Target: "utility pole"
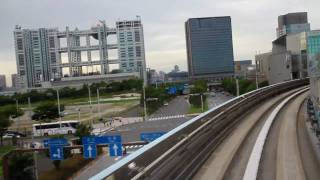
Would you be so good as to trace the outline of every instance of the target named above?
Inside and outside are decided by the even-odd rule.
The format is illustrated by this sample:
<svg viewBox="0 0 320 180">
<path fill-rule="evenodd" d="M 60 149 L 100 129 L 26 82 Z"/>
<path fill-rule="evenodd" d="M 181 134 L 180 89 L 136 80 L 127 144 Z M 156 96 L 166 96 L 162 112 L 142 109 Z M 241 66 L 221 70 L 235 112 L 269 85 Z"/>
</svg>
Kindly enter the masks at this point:
<svg viewBox="0 0 320 180">
<path fill-rule="evenodd" d="M 258 77 L 257 66 L 258 68 L 257 64 L 257 60 L 255 60 L 255 64 L 256 66 L 255 71 L 256 73 L 255 74 L 256 78 L 255 76 L 256 84 L 256 89 L 260 88 L 258 86 Z"/>
<path fill-rule="evenodd" d="M 144 121 L 148 120 L 147 119 L 147 113 L 146 100 L 145 86 L 144 84 L 143 86 L 143 96 L 144 110 Z"/>
<path fill-rule="evenodd" d="M 34 168 L 34 172 L 35 180 L 38 180 L 38 172 L 37 168 L 38 170 L 37 159 L 37 155 L 36 153 L 38 152 L 34 151 L 33 152 Z M 28 102 L 29 114 L 31 120 L 31 101 L 29 96 L 28 98 Z M 34 143 L 34 132 L 32 131 L 31 135 L 32 139 L 32 143 Z"/>
<path fill-rule="evenodd" d="M 237 96 L 239 96 L 239 81 L 236 77 L 236 84 Z"/>
<path fill-rule="evenodd" d="M 99 88 L 97 88 L 97 99 L 98 107 L 98 111 L 100 119 L 102 118 L 102 116 L 100 106 L 100 99 L 99 92 Z"/>
<path fill-rule="evenodd" d="M 56 89 L 57 96 L 58 110 L 59 118 L 60 128 L 60 132 L 61 130 L 61 117 L 60 104 L 59 95 L 59 91 L 60 90 Z"/>
<path fill-rule="evenodd" d="M 90 85 L 88 85 L 88 92 L 89 98 L 90 110 L 90 114 L 92 117 L 92 107 L 91 94 Z M 94 120 L 90 119 L 90 124 L 92 128 L 93 126 L 93 121 Z"/>
<path fill-rule="evenodd" d="M 202 93 L 200 94 L 201 98 L 201 104 L 202 112 L 204 112 L 204 107 L 203 98 L 203 94 Z"/>
<path fill-rule="evenodd" d="M 17 118 L 18 130 L 19 132 L 20 128 L 20 120 L 19 116 L 15 117 Z M 19 109 L 18 101 L 16 98 L 15 102 L 16 100 L 16 108 L 17 114 Z"/>
<path fill-rule="evenodd" d="M 78 110 L 78 120 L 80 123 L 81 119 L 81 111 L 80 107 L 76 110 Z"/>
</svg>

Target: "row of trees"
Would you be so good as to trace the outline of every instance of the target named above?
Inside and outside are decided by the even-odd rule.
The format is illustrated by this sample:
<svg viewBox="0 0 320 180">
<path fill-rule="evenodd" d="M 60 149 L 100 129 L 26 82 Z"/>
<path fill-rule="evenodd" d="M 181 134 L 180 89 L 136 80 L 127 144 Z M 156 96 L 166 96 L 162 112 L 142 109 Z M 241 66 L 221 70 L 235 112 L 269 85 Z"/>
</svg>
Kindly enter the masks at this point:
<svg viewBox="0 0 320 180">
<path fill-rule="evenodd" d="M 256 89 L 256 84 L 253 82 L 246 79 L 239 79 L 239 93 L 240 95 L 251 91 Z M 222 85 L 225 90 L 234 95 L 236 95 L 237 91 L 236 86 L 236 80 L 233 78 L 227 78 L 222 81 Z M 261 87 L 268 86 L 268 82 L 266 81 L 259 83 L 259 87 Z"/>
<path fill-rule="evenodd" d="M 114 82 L 108 83 L 104 82 L 96 83 L 91 84 L 90 86 L 86 84 L 81 87 L 83 88 L 78 89 L 74 88 L 66 87 L 59 89 L 59 94 L 61 98 L 76 98 L 86 96 L 88 95 L 88 88 L 93 89 L 92 94 L 96 93 L 95 89 L 99 88 L 101 89 L 100 93 L 103 94 L 118 92 L 127 92 L 129 91 L 140 92 L 142 88 L 142 81 L 138 79 L 131 79 L 129 80 L 125 80 L 121 82 Z M 28 101 L 28 98 L 32 99 L 33 102 L 37 102 L 47 100 L 52 100 L 56 99 L 56 91 L 53 89 L 48 89 L 42 92 L 35 90 L 31 90 L 30 92 L 24 93 L 16 93 L 12 96 L 0 96 L 0 104 L 3 105 L 10 104 L 14 104 L 16 99 L 20 102 L 18 103 L 25 103 L 25 105 Z"/>
</svg>

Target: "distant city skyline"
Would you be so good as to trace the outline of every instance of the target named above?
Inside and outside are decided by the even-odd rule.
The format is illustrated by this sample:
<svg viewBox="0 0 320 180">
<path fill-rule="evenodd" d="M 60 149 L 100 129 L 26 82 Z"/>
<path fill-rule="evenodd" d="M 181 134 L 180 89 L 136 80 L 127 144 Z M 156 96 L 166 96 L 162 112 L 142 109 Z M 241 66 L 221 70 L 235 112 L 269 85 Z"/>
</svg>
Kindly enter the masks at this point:
<svg viewBox="0 0 320 180">
<path fill-rule="evenodd" d="M 18 24 L 26 28 L 55 27 L 63 30 L 66 26 L 82 28 L 97 24 L 98 20 L 105 19 L 110 27 L 114 21 L 126 19 L 139 15 L 141 16 L 144 27 L 147 67 L 168 72 L 171 70 L 174 64 L 178 64 L 181 70 L 187 70 L 187 57 L 185 39 L 184 22 L 189 18 L 219 16 L 231 16 L 232 21 L 234 52 L 235 60 L 242 59 L 254 59 L 255 52 L 265 52 L 271 50 L 270 40 L 275 38 L 275 28 L 277 24 L 276 18 L 280 15 L 292 12 L 298 12 L 303 11 L 308 12 L 311 29 L 315 27 L 320 27 L 320 22 L 315 20 L 320 19 L 317 8 L 320 4 L 318 0 L 312 0 L 307 2 L 300 0 L 286 0 L 282 1 L 268 0 L 257 1 L 251 0 L 228 0 L 224 1 L 200 0 L 191 0 L 187 2 L 182 0 L 167 0 L 154 2 L 143 0 L 138 2 L 134 1 L 128 1 L 115 2 L 110 0 L 104 1 L 87 1 L 81 0 L 64 2 L 63 6 L 55 1 L 41 1 L 37 0 L 21 1 L 16 0 L 10 1 L 5 0 L 1 5 L 0 10 L 0 19 L 1 23 L 0 36 L 0 74 L 6 74 L 8 85 L 11 85 L 10 74 L 16 73 L 16 64 L 13 40 L 13 30 L 15 25 Z M 32 11 L 26 10 L 32 8 Z"/>
</svg>

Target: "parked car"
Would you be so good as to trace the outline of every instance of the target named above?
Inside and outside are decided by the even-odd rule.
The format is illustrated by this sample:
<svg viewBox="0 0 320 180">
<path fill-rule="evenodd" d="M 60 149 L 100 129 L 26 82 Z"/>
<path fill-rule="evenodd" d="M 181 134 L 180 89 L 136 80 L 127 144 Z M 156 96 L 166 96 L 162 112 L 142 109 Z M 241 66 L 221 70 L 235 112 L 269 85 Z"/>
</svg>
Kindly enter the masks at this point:
<svg viewBox="0 0 320 180">
<path fill-rule="evenodd" d="M 9 139 L 14 137 L 15 135 L 16 138 L 20 138 L 20 135 L 18 135 L 14 133 L 6 132 L 3 136 L 4 139 Z"/>
<path fill-rule="evenodd" d="M 6 133 L 14 134 L 21 137 L 26 137 L 27 135 L 23 133 L 15 131 L 6 131 Z"/>
</svg>

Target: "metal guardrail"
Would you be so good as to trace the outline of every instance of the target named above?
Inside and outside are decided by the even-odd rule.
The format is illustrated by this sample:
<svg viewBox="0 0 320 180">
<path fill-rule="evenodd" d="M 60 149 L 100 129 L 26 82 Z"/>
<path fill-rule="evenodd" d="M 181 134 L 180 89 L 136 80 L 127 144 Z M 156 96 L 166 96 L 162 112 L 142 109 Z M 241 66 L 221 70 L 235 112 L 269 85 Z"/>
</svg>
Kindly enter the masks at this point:
<svg viewBox="0 0 320 180">
<path fill-rule="evenodd" d="M 294 80 L 276 84 L 253 91 L 232 99 L 190 120 L 170 131 L 161 137 L 112 165 L 91 178 L 93 180 L 111 177 L 115 179 L 185 179 L 192 176 L 211 153 L 222 141 L 237 123 L 236 119 L 253 106 L 268 98 L 276 95 L 282 92 L 297 88 L 308 84 L 308 78 L 301 80 Z"/>
</svg>

